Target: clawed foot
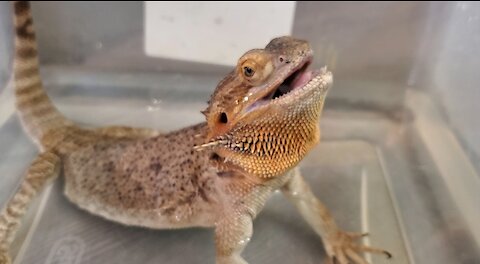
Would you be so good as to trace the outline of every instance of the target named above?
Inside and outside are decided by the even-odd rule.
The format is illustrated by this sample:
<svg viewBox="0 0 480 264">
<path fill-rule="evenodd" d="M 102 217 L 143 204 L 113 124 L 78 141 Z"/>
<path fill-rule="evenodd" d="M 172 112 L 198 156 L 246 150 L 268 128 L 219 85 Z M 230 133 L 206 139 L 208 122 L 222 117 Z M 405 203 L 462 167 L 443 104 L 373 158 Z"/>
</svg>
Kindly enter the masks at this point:
<svg viewBox="0 0 480 264">
<path fill-rule="evenodd" d="M 11 264 L 11 260 L 8 254 L 8 251 L 0 248 L 0 264 Z"/>
<path fill-rule="evenodd" d="M 341 231 L 338 231 L 335 237 L 326 240 L 326 248 L 330 263 L 335 264 L 347 264 L 351 263 L 356 264 L 368 264 L 368 262 L 361 256 L 363 252 L 368 252 L 378 254 L 384 254 L 387 258 L 391 258 L 392 254 L 385 250 L 377 248 L 365 246 L 360 244 L 355 241 L 369 234 L 353 233 L 349 233 Z"/>
</svg>

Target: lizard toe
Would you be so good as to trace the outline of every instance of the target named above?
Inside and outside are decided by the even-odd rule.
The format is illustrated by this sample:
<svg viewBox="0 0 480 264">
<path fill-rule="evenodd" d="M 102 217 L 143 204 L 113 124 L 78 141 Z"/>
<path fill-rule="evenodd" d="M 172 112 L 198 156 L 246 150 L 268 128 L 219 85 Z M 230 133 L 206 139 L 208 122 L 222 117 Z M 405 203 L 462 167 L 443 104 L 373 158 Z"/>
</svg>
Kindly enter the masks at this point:
<svg viewBox="0 0 480 264">
<path fill-rule="evenodd" d="M 0 249 L 0 264 L 10 264 L 12 263 L 7 251 L 7 250 Z"/>
<path fill-rule="evenodd" d="M 332 236 L 325 241 L 328 245 L 328 247 L 332 249 L 329 255 L 330 259 L 330 263 L 347 264 L 369 264 L 361 254 L 363 253 L 384 254 L 388 259 L 392 258 L 392 254 L 385 250 L 378 248 L 366 246 L 360 244 L 354 241 L 369 234 L 364 233 L 350 233 L 341 231 L 337 231 L 335 235 Z"/>
</svg>

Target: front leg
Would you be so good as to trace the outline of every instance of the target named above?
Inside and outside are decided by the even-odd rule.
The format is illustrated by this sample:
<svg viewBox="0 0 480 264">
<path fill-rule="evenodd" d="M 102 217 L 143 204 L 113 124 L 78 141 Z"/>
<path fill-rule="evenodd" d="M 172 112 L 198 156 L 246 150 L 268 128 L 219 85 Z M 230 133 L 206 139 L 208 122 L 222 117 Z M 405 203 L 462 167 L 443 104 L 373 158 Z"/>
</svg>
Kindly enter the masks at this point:
<svg viewBox="0 0 480 264">
<path fill-rule="evenodd" d="M 358 264 L 367 264 L 366 260 L 360 255 L 363 252 L 381 253 L 390 258 L 391 254 L 384 250 L 360 245 L 354 241 L 360 238 L 366 234 L 352 233 L 348 233 L 341 230 L 336 224 L 325 205 L 318 200 L 312 192 L 300 173 L 298 168 L 295 168 L 294 176 L 283 186 L 282 190 L 289 200 L 293 202 L 303 217 L 315 231 L 322 238 L 326 252 L 332 262 L 336 260 L 341 264 L 355 263 Z"/>
<path fill-rule="evenodd" d="M 219 222 L 217 222 L 215 232 L 216 256 L 216 264 L 247 264 L 247 262 L 240 256 L 243 250 L 250 240 L 252 233 L 252 217 L 247 213 L 235 212 L 231 214 L 225 214 Z"/>
</svg>

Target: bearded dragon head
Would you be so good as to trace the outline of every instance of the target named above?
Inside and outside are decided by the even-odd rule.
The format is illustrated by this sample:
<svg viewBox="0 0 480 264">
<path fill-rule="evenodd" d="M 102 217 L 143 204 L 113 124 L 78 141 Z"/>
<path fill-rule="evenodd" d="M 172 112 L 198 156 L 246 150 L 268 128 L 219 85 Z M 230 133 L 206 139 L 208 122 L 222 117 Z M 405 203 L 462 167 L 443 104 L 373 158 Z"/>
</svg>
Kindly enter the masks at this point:
<svg viewBox="0 0 480 264">
<path fill-rule="evenodd" d="M 209 130 L 205 143 L 198 149 L 212 148 L 227 166 L 229 164 L 262 178 L 271 178 L 281 174 L 295 166 L 320 139 L 319 121 L 325 97 L 332 84 L 332 75 L 325 67 L 319 70 L 308 70 L 313 58 L 313 52 L 308 42 L 290 37 L 281 37 L 272 40 L 264 49 L 256 49 L 248 51 L 238 61 L 236 68 L 219 83 L 210 100 L 209 105 L 204 112 L 208 124 Z"/>
</svg>

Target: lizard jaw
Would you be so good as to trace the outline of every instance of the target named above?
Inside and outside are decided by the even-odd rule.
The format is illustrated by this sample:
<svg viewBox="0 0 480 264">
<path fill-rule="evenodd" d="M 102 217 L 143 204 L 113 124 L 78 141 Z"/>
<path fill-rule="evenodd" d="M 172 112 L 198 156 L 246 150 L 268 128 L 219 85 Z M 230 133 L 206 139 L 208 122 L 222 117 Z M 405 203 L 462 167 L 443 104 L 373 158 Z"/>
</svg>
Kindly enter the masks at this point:
<svg viewBox="0 0 480 264">
<path fill-rule="evenodd" d="M 302 88 L 305 85 L 312 79 L 312 71 L 307 71 L 308 68 L 312 61 L 307 61 L 301 68 L 295 71 L 279 85 L 270 94 L 266 96 L 266 99 L 270 99 L 270 100 L 278 98 L 296 89 Z"/>
<path fill-rule="evenodd" d="M 308 60 L 298 69 L 294 70 L 283 82 L 274 87 L 272 91 L 262 98 L 258 100 L 248 107 L 247 112 L 251 112 L 268 106 L 272 104 L 276 104 L 281 105 L 291 103 L 299 100 L 312 93 L 313 90 L 319 89 L 323 93 L 327 92 L 332 83 L 332 74 L 327 70 L 326 66 L 318 70 L 308 70 L 308 67 L 312 61 Z"/>
</svg>

